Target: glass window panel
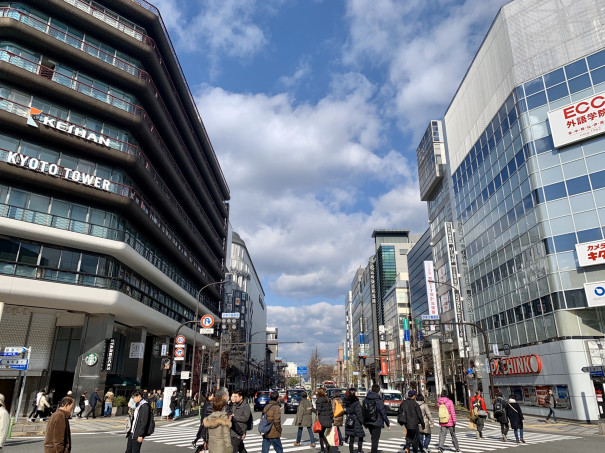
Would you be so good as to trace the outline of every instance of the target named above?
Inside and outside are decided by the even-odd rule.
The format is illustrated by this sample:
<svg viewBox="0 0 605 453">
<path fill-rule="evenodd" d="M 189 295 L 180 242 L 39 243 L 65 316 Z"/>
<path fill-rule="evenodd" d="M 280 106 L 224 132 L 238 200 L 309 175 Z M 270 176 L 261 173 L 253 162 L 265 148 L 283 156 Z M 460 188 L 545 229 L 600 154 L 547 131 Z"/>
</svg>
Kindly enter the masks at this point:
<svg viewBox="0 0 605 453">
<path fill-rule="evenodd" d="M 558 183 L 552 184 L 543 188 L 544 190 L 545 199 L 548 201 L 553 200 L 564 197 L 567 195 L 564 182 L 560 182 Z"/>
<path fill-rule="evenodd" d="M 524 84 L 525 92 L 526 96 L 529 96 L 538 92 L 544 90 L 544 85 L 541 77 L 538 78 Z"/>
<path fill-rule="evenodd" d="M 555 150 L 551 151 L 538 154 L 537 158 L 540 169 L 544 169 L 555 165 L 559 165 L 560 161 L 559 152 Z"/>
<path fill-rule="evenodd" d="M 577 92 L 571 95 L 571 98 L 572 102 L 575 102 L 583 99 L 593 94 L 593 90 L 591 86 L 590 88 Z"/>
<path fill-rule="evenodd" d="M 561 253 L 557 253 L 558 267 L 559 270 L 569 270 L 576 269 L 577 265 L 574 252 L 565 252 Z"/>
<path fill-rule="evenodd" d="M 58 268 L 61 252 L 61 250 L 52 248 L 51 247 L 43 246 L 40 261 L 40 265 L 45 267 L 54 268 Z"/>
<path fill-rule="evenodd" d="M 560 153 L 560 158 L 563 163 L 574 161 L 583 158 L 583 154 L 581 146 L 577 145 L 578 146 L 573 146 L 565 147 Z"/>
<path fill-rule="evenodd" d="M 577 178 L 569 179 L 566 182 L 568 192 L 569 196 L 590 191 L 591 190 L 588 176 L 582 176 Z"/>
<path fill-rule="evenodd" d="M 575 77 L 588 71 L 587 70 L 586 62 L 584 59 L 577 61 L 566 66 L 565 67 L 565 71 L 568 79 Z"/>
<path fill-rule="evenodd" d="M 601 171 L 590 174 L 590 179 L 594 190 L 599 189 L 605 187 L 605 170 Z M 594 156 L 597 157 L 599 156 Z"/>
<path fill-rule="evenodd" d="M 10 151 L 16 152 L 19 145 L 19 140 L 9 137 L 0 134 L 0 148 Z"/>
<path fill-rule="evenodd" d="M 576 237 L 575 233 L 567 233 L 569 234 L 564 234 L 557 236 L 553 238 L 555 246 L 557 252 L 570 251 L 575 249 Z M 552 220 L 551 225 L 552 227 Z"/>
<path fill-rule="evenodd" d="M 542 184 L 546 186 L 563 180 L 563 174 L 562 170 L 560 166 L 556 166 L 545 170 L 541 170 Z"/>
<path fill-rule="evenodd" d="M 550 73 L 545 75 L 544 78 L 545 83 L 546 87 L 550 87 L 554 86 L 563 82 L 565 82 L 565 75 L 563 69 L 558 69 Z"/>
<path fill-rule="evenodd" d="M 574 224 L 571 215 L 555 218 L 550 220 L 551 229 L 553 235 L 558 235 L 571 232 L 575 230 Z"/>
<path fill-rule="evenodd" d="M 80 256 L 79 252 L 68 251 L 64 250 L 61 255 L 61 258 L 59 268 L 61 269 L 75 271 L 77 270 Z"/>
<path fill-rule="evenodd" d="M 591 69 L 597 68 L 601 66 L 605 65 L 605 50 L 604 50 L 587 57 L 588 65 Z"/>
<path fill-rule="evenodd" d="M 40 247 L 39 245 L 26 243 L 22 243 L 20 248 L 18 257 L 17 262 L 25 264 L 35 265 L 37 264 Z"/>
<path fill-rule="evenodd" d="M 568 199 L 566 198 L 547 202 L 548 214 L 550 218 L 558 217 L 569 214 L 571 212 Z"/>
<path fill-rule="evenodd" d="M 546 95 L 544 91 L 542 91 L 538 93 L 528 97 L 527 100 L 528 109 L 531 110 L 546 104 L 547 100 Z"/>
<path fill-rule="evenodd" d="M 562 83 L 551 88 L 547 89 L 547 91 L 549 102 L 552 102 L 562 98 L 568 95 L 569 93 L 566 83 Z"/>
<path fill-rule="evenodd" d="M 19 242 L 8 239 L 0 239 L 0 260 L 11 261 L 16 261 L 17 255 L 19 248 Z"/>
<path fill-rule="evenodd" d="M 605 82 L 605 67 L 601 67 L 601 68 L 591 71 L 591 75 L 594 86 L 600 83 Z"/>
<path fill-rule="evenodd" d="M 70 207 L 69 203 L 64 202 L 59 200 L 53 199 L 52 202 L 50 212 L 52 214 L 63 217 L 68 217 L 69 213 L 69 207 Z"/>
<path fill-rule="evenodd" d="M 591 227 L 595 227 L 599 226 L 598 216 L 596 210 L 587 211 L 573 215 L 576 226 L 578 230 L 586 229 Z"/>
<path fill-rule="evenodd" d="M 570 203 L 573 213 L 595 209 L 595 205 L 593 197 L 592 192 L 581 194 L 570 197 Z"/>
<path fill-rule="evenodd" d="M 601 228 L 594 228 L 576 232 L 578 236 L 578 241 L 581 243 L 594 241 L 602 239 L 602 232 Z M 580 228 L 580 226 L 577 227 Z"/>
</svg>

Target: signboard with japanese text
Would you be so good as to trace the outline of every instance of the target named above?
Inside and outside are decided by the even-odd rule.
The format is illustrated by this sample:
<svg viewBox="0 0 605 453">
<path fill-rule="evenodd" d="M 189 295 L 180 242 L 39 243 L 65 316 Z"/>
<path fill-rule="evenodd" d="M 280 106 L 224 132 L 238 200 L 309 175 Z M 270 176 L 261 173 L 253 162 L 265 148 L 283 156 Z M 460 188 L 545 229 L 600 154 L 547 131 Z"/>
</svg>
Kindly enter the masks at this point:
<svg viewBox="0 0 605 453">
<path fill-rule="evenodd" d="M 130 346 L 129 357 L 129 358 L 142 359 L 144 356 L 145 343 L 141 342 L 132 342 Z"/>
<path fill-rule="evenodd" d="M 553 142 L 555 147 L 559 148 L 600 134 L 605 133 L 605 95 L 599 94 L 578 101 L 547 113 L 552 134 Z"/>
<path fill-rule="evenodd" d="M 597 282 L 593 283 L 585 283 L 584 288 L 587 300 L 588 307 L 600 307 L 605 306 L 605 282 Z"/>
<path fill-rule="evenodd" d="M 436 288 L 435 283 L 434 265 L 433 261 L 424 261 L 425 280 L 427 296 L 429 312 L 428 310 L 428 315 L 438 315 L 438 304 Z"/>
<path fill-rule="evenodd" d="M 601 240 L 592 242 L 576 244 L 576 250 L 580 266 L 584 267 L 587 266 L 592 266 L 601 264 L 605 264 L 605 240 Z"/>
<path fill-rule="evenodd" d="M 461 323 L 463 322 L 463 312 L 462 301 L 459 288 L 457 253 L 454 238 L 454 230 L 453 223 L 449 222 L 445 222 L 445 232 L 447 244 L 447 254 L 450 267 L 450 275 L 452 290 L 452 294 L 454 301 L 453 307 L 456 321 L 458 323 L 456 327 L 458 342 L 458 348 L 460 357 L 464 357 L 465 353 L 464 344 L 464 340 L 465 336 L 464 327 Z"/>
</svg>

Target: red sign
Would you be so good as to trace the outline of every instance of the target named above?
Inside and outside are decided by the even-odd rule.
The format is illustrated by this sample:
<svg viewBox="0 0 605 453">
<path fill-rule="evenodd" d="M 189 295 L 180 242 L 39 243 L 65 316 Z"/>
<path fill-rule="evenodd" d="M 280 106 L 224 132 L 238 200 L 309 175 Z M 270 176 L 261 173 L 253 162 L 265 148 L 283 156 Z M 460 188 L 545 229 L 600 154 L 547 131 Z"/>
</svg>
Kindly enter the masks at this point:
<svg viewBox="0 0 605 453">
<path fill-rule="evenodd" d="M 605 241 L 602 240 L 593 242 L 576 244 L 576 250 L 578 257 L 579 264 L 583 267 L 588 266 L 604 264 L 605 262 Z"/>
<path fill-rule="evenodd" d="M 551 129 L 554 145 L 558 148 L 605 132 L 605 97 L 602 95 L 596 95 L 578 101 L 574 103 L 549 112 L 548 113 L 549 124 Z"/>
<path fill-rule="evenodd" d="M 538 355 L 534 354 L 524 356 L 492 359 L 490 362 L 491 373 L 495 376 L 511 376 L 533 374 L 538 374 L 541 372 L 542 366 L 541 360 Z"/>
<path fill-rule="evenodd" d="M 388 361 L 386 358 L 382 358 L 380 359 L 381 363 L 381 375 L 388 375 Z"/>
</svg>

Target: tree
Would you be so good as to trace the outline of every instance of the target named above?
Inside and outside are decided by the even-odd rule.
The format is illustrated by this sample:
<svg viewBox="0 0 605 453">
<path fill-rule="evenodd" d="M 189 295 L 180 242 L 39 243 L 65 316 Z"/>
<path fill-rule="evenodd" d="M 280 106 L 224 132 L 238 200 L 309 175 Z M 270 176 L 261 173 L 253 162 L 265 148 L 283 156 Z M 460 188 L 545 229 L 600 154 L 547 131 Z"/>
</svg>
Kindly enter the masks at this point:
<svg viewBox="0 0 605 453">
<path fill-rule="evenodd" d="M 317 346 L 312 353 L 310 357 L 309 361 L 307 365 L 308 373 L 311 379 L 311 383 L 312 389 L 316 388 L 318 378 L 318 374 L 321 366 L 321 357 L 318 351 Z"/>
<path fill-rule="evenodd" d="M 293 387 L 297 386 L 300 382 L 300 378 L 295 376 L 293 376 L 288 378 L 288 383 L 290 388 Z"/>
</svg>

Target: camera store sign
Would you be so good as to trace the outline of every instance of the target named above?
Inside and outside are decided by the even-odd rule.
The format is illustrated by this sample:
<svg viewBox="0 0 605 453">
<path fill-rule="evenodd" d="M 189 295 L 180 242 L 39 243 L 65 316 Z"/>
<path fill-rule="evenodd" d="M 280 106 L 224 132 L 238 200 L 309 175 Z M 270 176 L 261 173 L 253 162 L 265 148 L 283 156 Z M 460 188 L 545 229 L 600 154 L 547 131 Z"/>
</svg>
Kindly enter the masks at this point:
<svg viewBox="0 0 605 453">
<path fill-rule="evenodd" d="M 110 138 L 104 136 L 82 127 L 78 127 L 78 126 L 44 114 L 41 110 L 34 108 L 30 108 L 27 120 L 28 125 L 38 128 L 38 124 L 41 124 L 47 127 L 55 129 L 68 134 L 73 135 L 98 144 L 110 147 Z"/>
<path fill-rule="evenodd" d="M 542 365 L 540 357 L 535 354 L 529 355 L 514 357 L 492 359 L 490 362 L 490 369 L 493 376 L 512 376 L 538 374 L 542 371 Z"/>
<path fill-rule="evenodd" d="M 102 190 L 111 191 L 111 181 L 106 179 L 75 170 L 42 160 L 21 154 L 9 151 L 6 158 L 6 162 L 12 165 L 67 180 L 77 183 L 90 186 Z"/>
</svg>

